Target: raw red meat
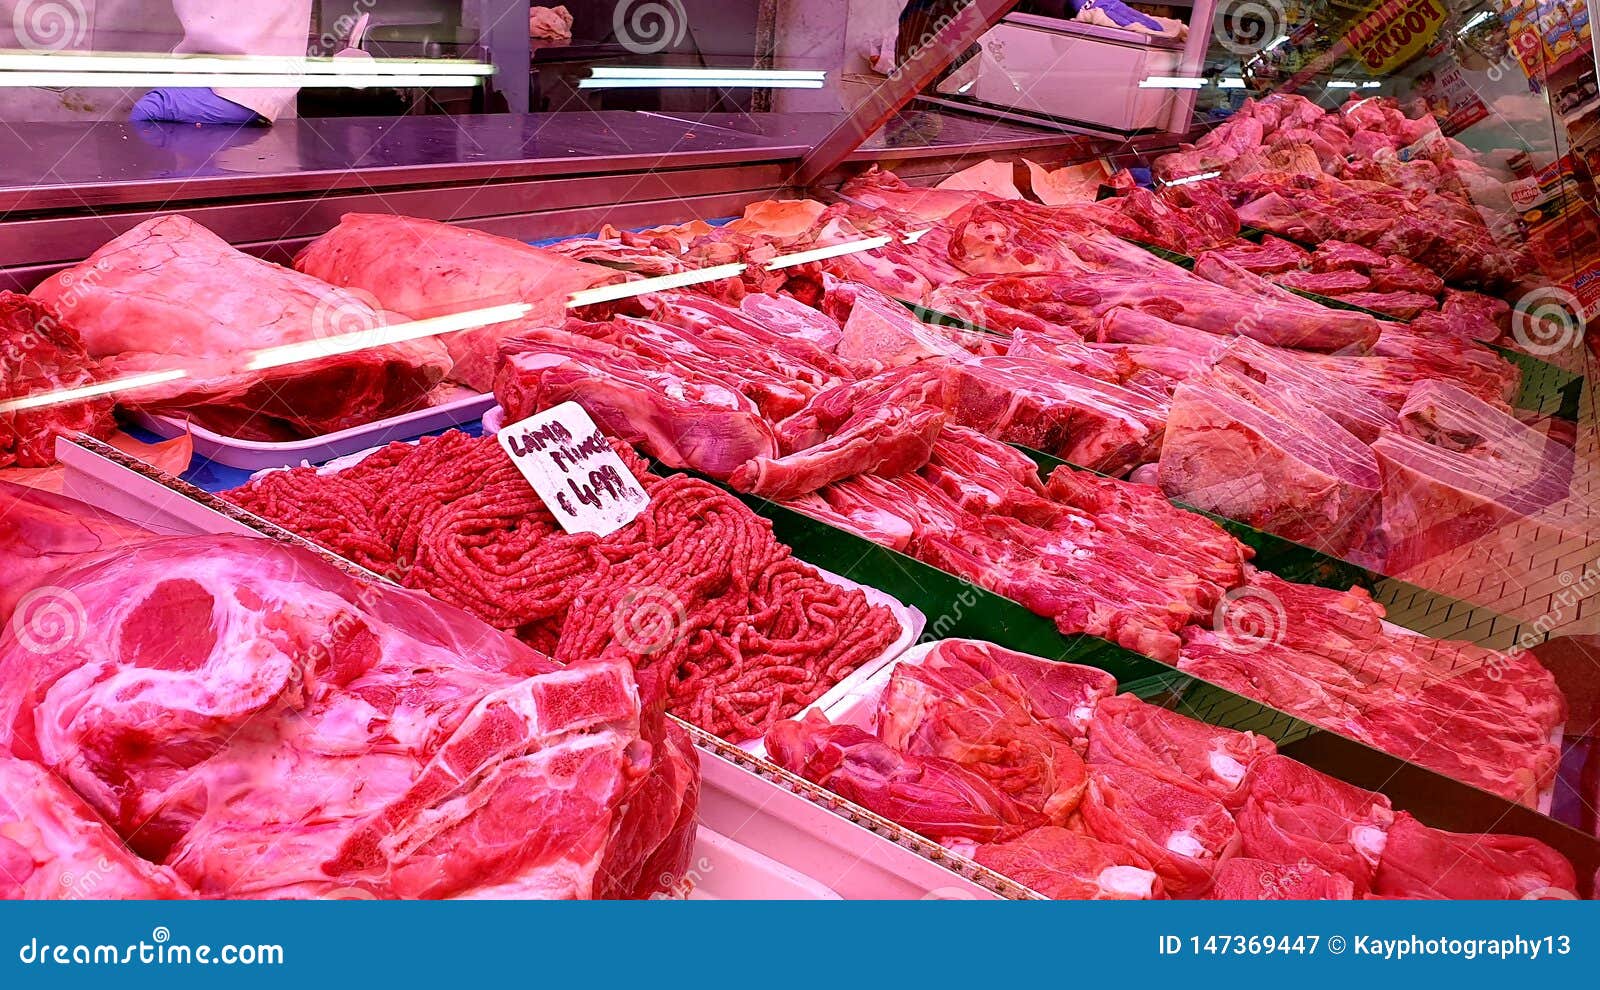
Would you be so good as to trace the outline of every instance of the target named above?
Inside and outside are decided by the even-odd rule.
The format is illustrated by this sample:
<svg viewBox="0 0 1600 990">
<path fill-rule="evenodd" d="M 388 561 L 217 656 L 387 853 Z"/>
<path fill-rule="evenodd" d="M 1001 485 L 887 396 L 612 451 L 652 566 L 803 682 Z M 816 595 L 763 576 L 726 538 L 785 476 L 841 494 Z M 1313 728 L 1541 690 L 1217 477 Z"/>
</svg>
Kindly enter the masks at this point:
<svg viewBox="0 0 1600 990">
<path fill-rule="evenodd" d="M 872 374 L 887 368 L 901 367 L 931 358 L 963 355 L 962 349 L 936 328 L 921 322 L 903 305 L 866 284 L 838 283 L 825 294 L 823 310 L 841 324 L 843 334 L 834 349 L 836 357 L 861 375 Z"/>
<path fill-rule="evenodd" d="M 1326 272 L 1350 270 L 1367 273 L 1386 267 L 1390 259 L 1386 256 L 1361 245 L 1332 239 L 1327 239 L 1318 244 L 1312 256 L 1311 265 L 1314 272 Z"/>
<path fill-rule="evenodd" d="M 418 320 L 511 303 L 528 303 L 535 308 L 521 320 L 453 333 L 443 338 L 454 363 L 450 377 L 482 392 L 492 388 L 499 343 L 531 326 L 559 324 L 571 293 L 622 279 L 614 270 L 573 260 L 519 241 L 460 226 L 410 217 L 370 214 L 345 214 L 339 225 L 306 247 L 295 259 L 295 268 L 324 282 L 363 293 L 383 309 Z"/>
<path fill-rule="evenodd" d="M 49 278 L 32 292 L 80 332 L 89 355 L 102 363 L 109 378 L 183 370 L 184 377 L 122 393 L 117 401 L 180 414 L 234 437 L 272 440 L 326 434 L 416 408 L 451 367 L 441 343 L 430 339 L 409 341 L 257 371 L 246 370 L 256 350 L 379 329 L 388 319 L 362 298 L 313 278 L 244 254 L 185 216 L 169 215 L 148 220 L 101 247 L 86 260 Z M 385 242 L 382 251 L 402 258 L 410 255 Z"/>
<path fill-rule="evenodd" d="M 1159 477 L 1162 490 L 1173 498 L 1336 555 L 1344 554 L 1361 541 L 1379 502 L 1379 474 L 1371 451 L 1341 426 L 1304 401 L 1306 397 L 1288 383 L 1278 380 L 1258 381 L 1224 366 L 1183 383 L 1175 390 L 1160 459 Z"/>
<path fill-rule="evenodd" d="M 868 809 L 937 841 L 966 840 L 983 844 L 1013 839 L 1044 823 L 1041 816 L 1012 800 L 981 776 L 952 761 L 936 757 L 921 757 L 899 753 L 872 735 L 854 726 L 830 723 L 819 711 L 811 710 L 800 720 L 778 722 L 766 733 L 766 749 L 772 761 Z"/>
<path fill-rule="evenodd" d="M 1286 288 L 1328 296 L 1334 296 L 1365 290 L 1371 286 L 1372 280 L 1362 272 L 1346 269 L 1339 269 L 1325 272 L 1289 271 L 1273 277 L 1273 281 Z"/>
<path fill-rule="evenodd" d="M 1383 474 L 1384 526 L 1389 536 L 1388 568 L 1398 575 L 1530 516 L 1535 516 L 1570 496 L 1574 458 L 1573 451 L 1450 383 L 1426 380 L 1415 387 L 1402 410 L 1402 428 L 1382 435 L 1372 446 Z"/>
<path fill-rule="evenodd" d="M 1373 892 L 1381 896 L 1484 900 L 1505 899 L 1575 899 L 1578 895 L 1573 867 L 1562 855 L 1540 841 L 1520 836 L 1453 833 L 1427 827 L 1408 814 L 1400 811 L 1388 832 L 1388 840 L 1373 883 Z"/>
<path fill-rule="evenodd" d="M 1291 868 L 1304 862 L 1350 879 L 1357 895 L 1368 892 L 1394 818 L 1387 798 L 1329 777 L 1286 757 L 1274 754 L 1259 761 L 1252 776 L 1249 797 L 1237 817 L 1243 855 Z"/>
<path fill-rule="evenodd" d="M 1215 249 L 1217 253 L 1245 269 L 1264 276 L 1289 272 L 1309 267 L 1311 262 L 1312 254 L 1301 246 L 1281 238 L 1268 235 L 1258 244 L 1243 240 Z"/>
<path fill-rule="evenodd" d="M 991 643 L 968 640 L 944 640 L 937 646 L 936 655 L 983 669 L 991 665 L 1016 680 L 1028 698 L 1030 713 L 1035 720 L 1068 738 L 1080 749 L 1084 747 L 1090 718 L 1100 700 L 1115 694 L 1116 679 L 1104 671 L 1082 665 L 1052 661 L 1006 649 Z"/>
<path fill-rule="evenodd" d="M 1437 297 L 1441 292 L 1445 292 L 1444 280 L 1424 267 L 1401 257 L 1392 257 L 1387 259 L 1382 267 L 1370 270 L 1374 291 L 1386 293 L 1401 292 L 1419 293 L 1429 297 Z M 1449 290 L 1446 294 L 1447 299 L 1457 290 Z"/>
<path fill-rule="evenodd" d="M 690 468 L 723 480 L 753 458 L 778 456 L 777 443 L 771 425 L 752 401 L 718 377 L 708 377 L 681 365 L 666 366 L 607 345 L 572 347 L 535 338 L 512 338 L 505 343 L 506 352 L 495 379 L 495 393 L 509 424 L 569 400 L 579 400 L 603 432 L 637 446 L 672 468 Z"/>
<path fill-rule="evenodd" d="M 1410 320 L 1422 313 L 1438 308 L 1438 301 L 1432 296 L 1414 292 L 1369 292 L 1356 291 L 1334 293 L 1340 301 L 1402 320 Z"/>
<path fill-rule="evenodd" d="M 1350 879 L 1306 862 L 1283 865 L 1245 856 L 1237 856 L 1224 861 L 1218 868 L 1214 887 L 1208 897 L 1216 900 L 1353 900 L 1355 887 Z"/>
<path fill-rule="evenodd" d="M 1259 759 L 1276 751 L 1272 741 L 1259 735 L 1212 726 L 1139 700 L 1131 695 L 1123 695 L 1101 701 L 1090 724 L 1088 758 L 1091 765 L 1113 764 L 1133 767 L 1167 782 L 1208 795 L 1231 809 L 1237 809 L 1247 796 L 1249 771 Z"/>
<path fill-rule="evenodd" d="M 943 364 L 946 405 L 952 421 L 997 439 L 1030 447 L 1092 469 L 1117 474 L 1150 459 L 1159 446 L 1161 430 L 1166 417 L 1165 404 L 1145 393 L 1105 383 L 1046 359 L 1003 356 L 974 358 Z"/>
<path fill-rule="evenodd" d="M 925 465 L 945 421 L 945 413 L 935 407 L 917 406 L 908 410 L 881 407 L 847 420 L 834 435 L 816 445 L 778 458 L 759 456 L 738 467 L 728 478 L 730 485 L 740 491 L 772 499 L 787 499 L 811 492 L 827 484 L 859 474 L 899 475 Z"/>
<path fill-rule="evenodd" d="M 113 431 L 112 398 L 102 397 L 23 410 L 7 409 L 9 401 L 92 385 L 105 376 L 98 363 L 89 356 L 76 329 L 60 320 L 49 306 L 19 293 L 0 292 L 0 467 L 39 467 L 55 463 L 55 436 L 84 432 L 103 440 Z"/>
<path fill-rule="evenodd" d="M 1127 847 L 1148 860 L 1162 879 L 1167 892 L 1175 898 L 1198 898 L 1209 890 L 1217 864 L 1239 851 L 1240 831 L 1227 809 L 1213 799 L 1128 766 L 1104 764 L 1091 767 L 1088 792 L 1083 803 L 1083 820 L 1090 833 L 1101 840 Z"/>
<path fill-rule="evenodd" d="M 13 757 L 0 748 L 0 900 L 168 900 L 194 897 L 188 885 L 170 869 L 141 860 L 103 820 L 54 775 L 33 763 Z"/>
<path fill-rule="evenodd" d="M 1124 847 L 1100 841 L 1088 835 L 1060 827 L 1040 827 L 1010 841 L 980 845 L 973 857 L 977 862 L 1055 900 L 1149 900 L 1163 897 L 1163 883 L 1144 858 Z"/>
<path fill-rule="evenodd" d="M 820 311 L 783 297 L 760 294 L 746 295 L 737 309 L 702 295 L 670 292 L 657 295 L 652 314 L 657 320 L 695 332 L 699 339 L 721 341 L 747 351 L 746 360 L 782 362 L 775 370 L 786 371 L 792 380 L 810 383 L 825 388 L 854 376 L 853 371 L 832 353 L 843 332 L 837 323 Z"/>
<path fill-rule="evenodd" d="M 257 538 L 155 538 L 109 555 L 93 552 L 57 562 L 48 591 L 94 617 L 48 653 L 11 631 L 0 643 L 0 671 L 5 671 L 0 737 L 20 757 L 41 761 L 66 781 L 148 860 L 166 864 L 203 896 L 294 897 L 358 890 L 377 896 L 644 896 L 685 867 L 697 791 L 692 749 L 645 711 L 628 665 L 604 660 L 559 670 L 544 657 L 455 610 L 402 590 L 363 583 L 307 553 Z M 624 841 L 632 859 L 619 859 L 608 847 Z M 640 877 L 637 864 L 664 867 Z"/>
<path fill-rule="evenodd" d="M 1342 370 L 1352 365 L 1382 365 L 1390 359 L 1325 357 L 1307 360 L 1310 356 L 1266 346 L 1247 339 L 1237 339 L 1216 356 L 1215 363 L 1241 376 L 1275 387 L 1280 394 L 1297 396 L 1305 406 L 1324 414 L 1364 443 L 1369 443 L 1398 423 L 1398 409 L 1387 404 L 1385 397 L 1365 389 L 1361 379 Z M 1381 367 L 1373 373 L 1383 374 Z"/>
</svg>

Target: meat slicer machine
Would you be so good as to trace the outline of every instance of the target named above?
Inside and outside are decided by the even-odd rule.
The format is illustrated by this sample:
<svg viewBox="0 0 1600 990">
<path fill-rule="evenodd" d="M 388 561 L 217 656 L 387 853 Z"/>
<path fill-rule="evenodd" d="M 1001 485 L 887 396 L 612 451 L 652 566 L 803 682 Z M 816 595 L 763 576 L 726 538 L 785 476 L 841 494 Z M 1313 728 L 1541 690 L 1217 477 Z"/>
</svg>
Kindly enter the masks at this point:
<svg viewBox="0 0 1600 990">
<path fill-rule="evenodd" d="M 1022 4 L 982 36 L 975 69 L 954 92 L 943 86 L 939 94 L 922 96 L 925 101 L 976 114 L 1104 136 L 1120 136 L 1159 131 L 1183 132 L 1189 130 L 1210 33 L 1215 0 L 1169 0 L 1168 6 L 1190 7 L 1186 40 L 1043 14 L 1050 4 Z"/>
</svg>

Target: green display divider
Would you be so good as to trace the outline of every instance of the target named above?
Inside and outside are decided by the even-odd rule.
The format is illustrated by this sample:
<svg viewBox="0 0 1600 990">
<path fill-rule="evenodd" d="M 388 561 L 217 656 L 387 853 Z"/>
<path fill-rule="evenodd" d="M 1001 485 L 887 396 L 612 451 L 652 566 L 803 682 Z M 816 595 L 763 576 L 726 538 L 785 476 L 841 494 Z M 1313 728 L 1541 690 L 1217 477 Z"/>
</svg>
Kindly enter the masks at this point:
<svg viewBox="0 0 1600 990">
<path fill-rule="evenodd" d="M 1488 345 L 1504 359 L 1518 366 L 1522 375 L 1520 390 L 1512 404 L 1517 408 L 1572 421 L 1579 419 L 1584 385 L 1584 377 L 1521 351 L 1498 345 Z"/>
</svg>

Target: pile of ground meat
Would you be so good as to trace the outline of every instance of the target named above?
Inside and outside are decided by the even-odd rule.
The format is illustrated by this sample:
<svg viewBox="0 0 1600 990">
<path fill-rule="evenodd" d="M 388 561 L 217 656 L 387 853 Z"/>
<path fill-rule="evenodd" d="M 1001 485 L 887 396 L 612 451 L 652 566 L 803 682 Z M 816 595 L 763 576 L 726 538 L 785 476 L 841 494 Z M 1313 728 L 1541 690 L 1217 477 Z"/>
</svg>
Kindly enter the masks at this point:
<svg viewBox="0 0 1600 990">
<path fill-rule="evenodd" d="M 666 687 L 669 711 L 732 741 L 759 738 L 773 722 L 792 716 L 866 661 L 878 656 L 900 635 L 899 623 L 887 608 L 870 604 L 861 592 L 833 585 L 775 540 L 769 523 L 713 484 L 686 476 L 658 477 L 626 446 L 619 449 L 651 496 L 648 508 L 633 523 L 606 537 L 565 533 L 494 440 L 453 432 L 412 445 L 395 443 L 335 474 L 304 468 L 269 473 L 228 495 L 239 505 L 380 574 L 449 602 L 526 641 L 564 663 L 605 655 L 625 655 L 648 680 Z"/>
<path fill-rule="evenodd" d="M 80 431 L 104 439 L 113 431 L 112 400 L 106 397 L 20 409 L 7 408 L 8 402 L 91 385 L 102 379 L 103 372 L 87 353 L 78 333 L 49 307 L 23 294 L 0 291 L 0 467 L 40 467 L 55 463 L 54 437 Z"/>
</svg>

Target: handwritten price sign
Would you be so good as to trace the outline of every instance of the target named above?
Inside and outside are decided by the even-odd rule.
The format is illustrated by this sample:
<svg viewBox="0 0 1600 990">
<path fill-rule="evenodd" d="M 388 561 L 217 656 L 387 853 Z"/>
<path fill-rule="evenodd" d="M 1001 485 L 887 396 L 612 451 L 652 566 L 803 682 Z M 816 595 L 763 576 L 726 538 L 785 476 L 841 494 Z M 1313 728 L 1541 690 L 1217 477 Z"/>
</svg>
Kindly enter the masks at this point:
<svg viewBox="0 0 1600 990">
<path fill-rule="evenodd" d="M 650 502 L 641 484 L 611 447 L 585 410 L 575 402 L 567 402 L 503 428 L 496 435 L 501 446 L 568 533 L 591 532 L 604 537 L 630 523 Z"/>
</svg>

